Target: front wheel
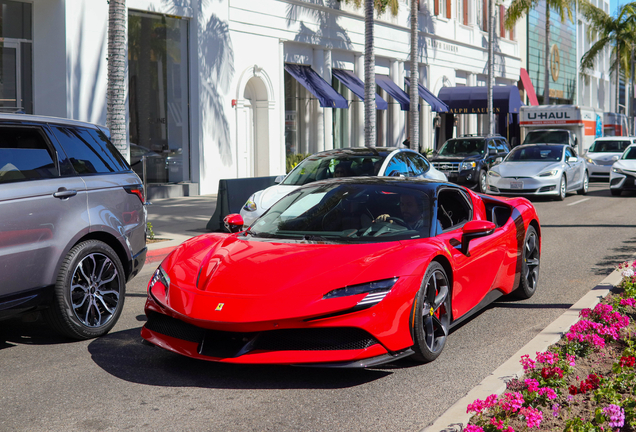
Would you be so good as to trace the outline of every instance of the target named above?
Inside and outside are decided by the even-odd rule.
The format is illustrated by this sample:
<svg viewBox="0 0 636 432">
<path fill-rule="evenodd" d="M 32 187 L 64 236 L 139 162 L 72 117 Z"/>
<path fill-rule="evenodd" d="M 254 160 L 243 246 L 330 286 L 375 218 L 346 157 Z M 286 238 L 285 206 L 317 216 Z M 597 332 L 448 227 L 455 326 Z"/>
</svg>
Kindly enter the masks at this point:
<svg viewBox="0 0 636 432">
<path fill-rule="evenodd" d="M 425 363 L 435 360 L 441 353 L 445 345 L 451 319 L 451 298 L 450 285 L 444 269 L 438 262 L 432 262 L 429 266 L 423 279 L 421 287 L 415 298 L 412 320 L 411 319 L 415 354 L 411 355 L 414 360 Z"/>
<path fill-rule="evenodd" d="M 60 269 L 54 291 L 54 298 L 49 308 L 44 311 L 45 317 L 56 331 L 73 339 L 83 340 L 101 336 L 109 332 L 117 321 L 123 309 L 125 294 L 125 274 L 119 257 L 111 247 L 101 241 L 91 240 L 80 243 L 72 248 L 64 260 Z"/>
<path fill-rule="evenodd" d="M 585 171 L 583 181 L 581 187 L 577 192 L 579 195 L 583 195 L 587 194 L 589 187 L 589 175 L 587 171 Z"/>
<path fill-rule="evenodd" d="M 481 170 L 479 174 L 479 188 L 481 193 L 487 193 L 488 186 L 487 175 L 487 174 L 485 170 Z"/>
<path fill-rule="evenodd" d="M 559 195 L 557 196 L 557 200 L 562 201 L 565 199 L 567 192 L 567 183 L 565 177 L 566 176 L 562 176 L 559 185 Z"/>
<path fill-rule="evenodd" d="M 540 255 L 539 238 L 535 228 L 530 225 L 526 232 L 521 259 L 522 259 L 521 273 L 518 287 L 515 291 L 516 297 L 523 299 L 527 299 L 533 296 L 536 291 L 538 282 L 540 261 Z"/>
</svg>

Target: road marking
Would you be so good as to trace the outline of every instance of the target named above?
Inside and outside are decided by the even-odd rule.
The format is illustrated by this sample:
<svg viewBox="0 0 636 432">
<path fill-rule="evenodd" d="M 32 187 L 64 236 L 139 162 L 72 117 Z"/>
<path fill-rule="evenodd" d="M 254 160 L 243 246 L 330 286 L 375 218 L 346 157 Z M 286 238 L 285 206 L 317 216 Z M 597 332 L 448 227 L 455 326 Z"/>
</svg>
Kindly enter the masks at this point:
<svg viewBox="0 0 636 432">
<path fill-rule="evenodd" d="M 591 198 L 586 198 L 582 199 L 578 201 L 568 204 L 566 205 L 568 206 L 572 206 L 586 201 L 590 199 Z"/>
</svg>

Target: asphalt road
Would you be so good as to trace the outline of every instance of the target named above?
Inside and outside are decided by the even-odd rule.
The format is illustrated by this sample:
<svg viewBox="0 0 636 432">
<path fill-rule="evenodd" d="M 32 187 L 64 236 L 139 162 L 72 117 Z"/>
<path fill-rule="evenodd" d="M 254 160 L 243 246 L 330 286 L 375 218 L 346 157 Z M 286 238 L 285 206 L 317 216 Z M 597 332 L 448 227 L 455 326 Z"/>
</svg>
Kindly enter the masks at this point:
<svg viewBox="0 0 636 432">
<path fill-rule="evenodd" d="M 543 244 L 539 288 L 534 297 L 526 301 L 498 301 L 451 334 L 443 354 L 432 364 L 420 365 L 404 360 L 384 367 L 367 370 L 338 370 L 286 367 L 232 366 L 193 360 L 141 344 L 139 332 L 144 320 L 143 309 L 146 285 L 155 267 L 150 265 L 128 287 L 124 312 L 115 329 L 106 337 L 86 342 L 70 342 L 56 336 L 41 322 L 25 322 L 16 319 L 0 322 L 0 431 L 98 431 L 121 430 L 257 431 L 418 431 L 425 427 L 611 272 L 616 264 L 633 257 L 636 252 L 636 194 L 611 197 L 606 184 L 592 184 L 588 196 L 570 195 L 562 202 L 534 200 L 541 220 Z"/>
</svg>

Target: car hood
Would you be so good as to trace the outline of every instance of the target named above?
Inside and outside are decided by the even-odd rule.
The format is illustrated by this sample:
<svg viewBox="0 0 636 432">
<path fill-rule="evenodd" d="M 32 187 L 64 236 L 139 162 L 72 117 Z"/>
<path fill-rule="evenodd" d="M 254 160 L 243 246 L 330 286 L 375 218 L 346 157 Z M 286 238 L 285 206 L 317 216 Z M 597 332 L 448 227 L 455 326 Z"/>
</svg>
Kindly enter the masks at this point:
<svg viewBox="0 0 636 432">
<path fill-rule="evenodd" d="M 605 152 L 587 152 L 585 157 L 591 159 L 597 163 L 603 165 L 612 165 L 616 161 L 615 158 L 622 156 L 622 152 L 613 152 L 609 153 Z"/>
<path fill-rule="evenodd" d="M 560 162 L 505 162 L 494 167 L 492 170 L 499 173 L 503 177 L 532 177 L 553 169 L 562 169 Z"/>
<path fill-rule="evenodd" d="M 330 291 L 347 286 L 395 277 L 408 279 L 411 274 L 420 270 L 421 258 L 426 258 L 427 252 L 434 253 L 428 244 L 418 254 L 418 260 L 414 261 L 412 255 L 406 254 L 403 242 L 392 242 L 369 244 L 348 244 L 344 245 L 312 242 L 278 242 L 249 239 L 236 235 L 208 234 L 190 240 L 173 252 L 162 264 L 170 278 L 169 307 L 178 313 L 193 319 L 209 320 L 219 303 L 227 304 L 227 310 L 212 315 L 224 322 L 260 322 L 272 319 L 288 319 L 325 313 L 336 309 L 345 309 L 355 306 L 360 299 L 359 295 L 326 300 L 322 297 Z"/>
<path fill-rule="evenodd" d="M 256 200 L 257 205 L 262 211 L 266 210 L 279 200 L 284 196 L 300 187 L 295 185 L 284 185 L 278 184 L 272 186 L 257 193 Z"/>
<path fill-rule="evenodd" d="M 636 160 L 619 160 L 613 164 L 613 167 L 622 169 L 628 171 L 632 171 L 636 172 Z"/>
</svg>

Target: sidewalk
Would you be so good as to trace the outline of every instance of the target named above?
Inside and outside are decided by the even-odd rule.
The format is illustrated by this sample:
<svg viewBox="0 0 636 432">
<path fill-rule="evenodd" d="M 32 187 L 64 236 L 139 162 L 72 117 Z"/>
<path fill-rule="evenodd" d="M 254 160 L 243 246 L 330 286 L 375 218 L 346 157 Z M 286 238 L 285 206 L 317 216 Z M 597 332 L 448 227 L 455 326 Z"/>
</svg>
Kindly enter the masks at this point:
<svg viewBox="0 0 636 432">
<path fill-rule="evenodd" d="M 171 198 L 152 200 L 152 204 L 147 207 L 147 221 L 151 223 L 156 240 L 165 238 L 165 241 L 147 242 L 148 251 L 145 264 L 157 263 L 161 261 L 180 244 L 190 238 L 202 234 L 207 233 L 206 226 L 215 210 L 217 199 L 217 195 L 203 195 L 199 196 Z"/>
</svg>

